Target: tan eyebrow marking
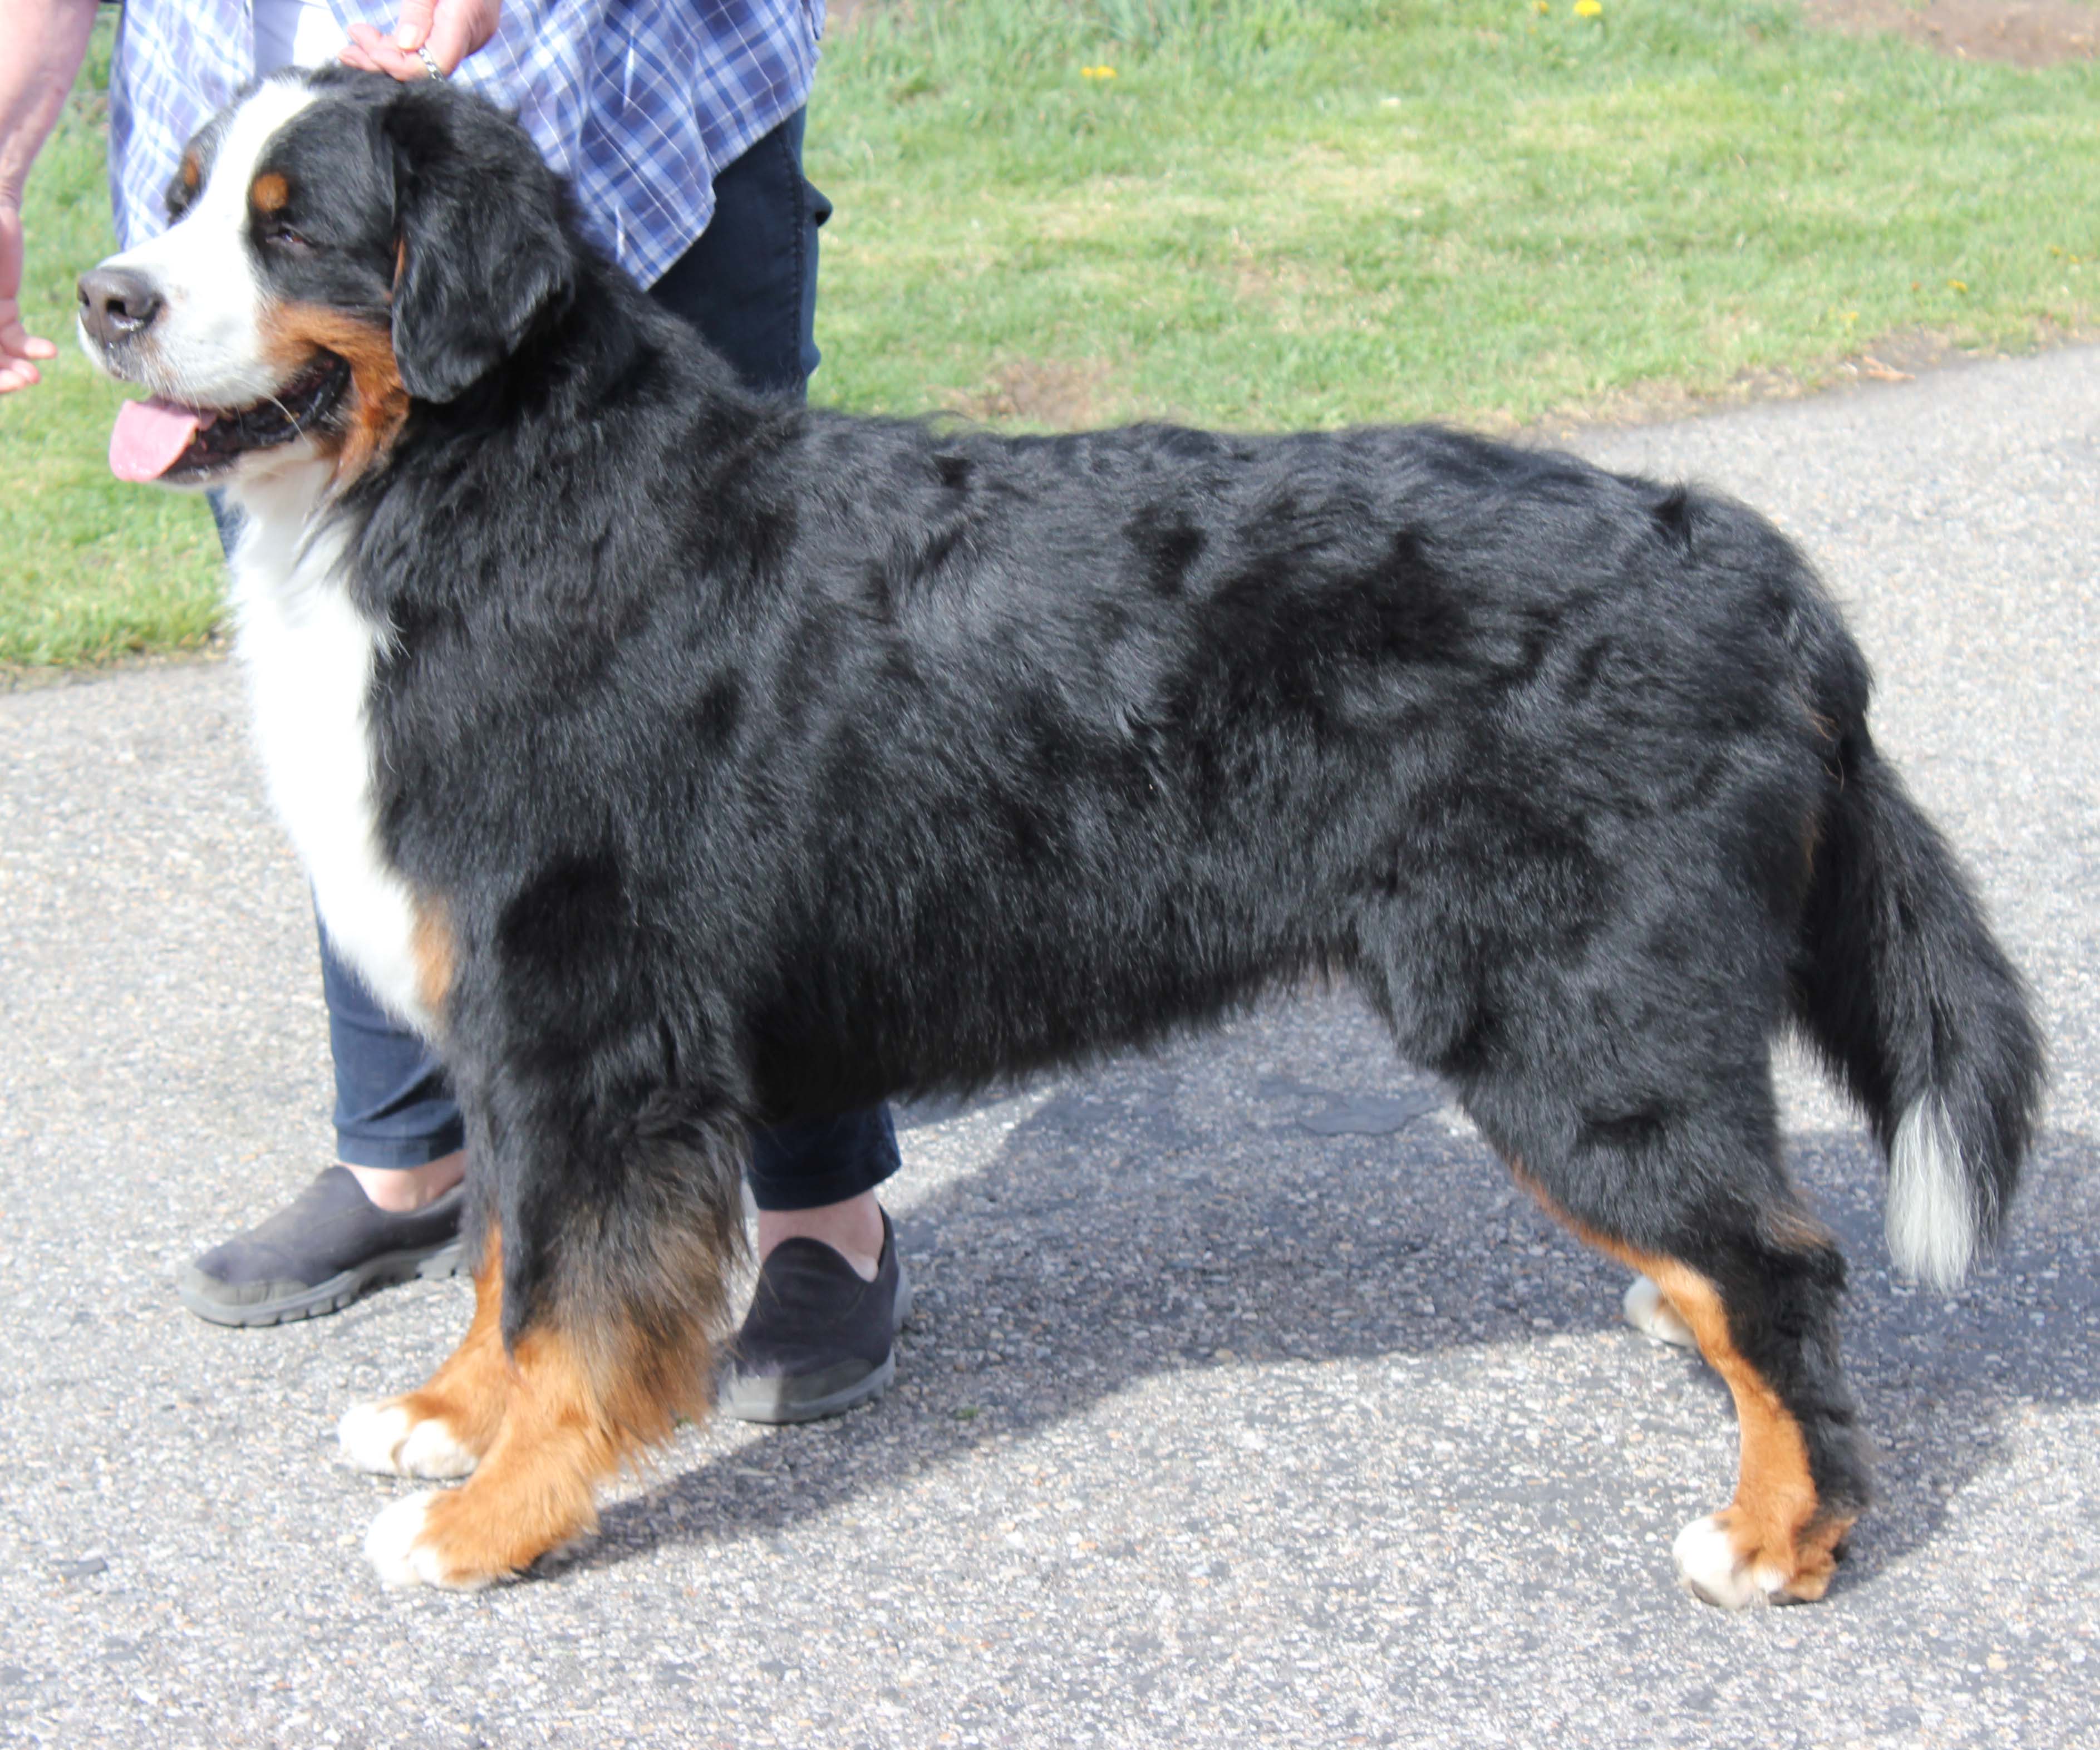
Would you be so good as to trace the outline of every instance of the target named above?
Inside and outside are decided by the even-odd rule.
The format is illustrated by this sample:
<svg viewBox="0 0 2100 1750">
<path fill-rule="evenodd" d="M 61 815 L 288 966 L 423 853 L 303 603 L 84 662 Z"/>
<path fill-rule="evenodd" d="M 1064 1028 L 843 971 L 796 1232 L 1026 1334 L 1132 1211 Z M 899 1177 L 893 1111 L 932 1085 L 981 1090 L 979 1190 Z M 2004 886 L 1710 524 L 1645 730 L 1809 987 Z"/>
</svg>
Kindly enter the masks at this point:
<svg viewBox="0 0 2100 1750">
<path fill-rule="evenodd" d="M 284 174 L 274 171 L 265 173 L 256 179 L 251 187 L 251 200 L 257 210 L 265 213 L 274 213 L 281 209 L 289 201 L 289 184 Z"/>
<path fill-rule="evenodd" d="M 201 180 L 201 167 L 196 153 L 192 151 L 185 152 L 180 162 L 179 171 L 180 180 L 186 190 L 194 193 L 200 186 Z"/>
</svg>

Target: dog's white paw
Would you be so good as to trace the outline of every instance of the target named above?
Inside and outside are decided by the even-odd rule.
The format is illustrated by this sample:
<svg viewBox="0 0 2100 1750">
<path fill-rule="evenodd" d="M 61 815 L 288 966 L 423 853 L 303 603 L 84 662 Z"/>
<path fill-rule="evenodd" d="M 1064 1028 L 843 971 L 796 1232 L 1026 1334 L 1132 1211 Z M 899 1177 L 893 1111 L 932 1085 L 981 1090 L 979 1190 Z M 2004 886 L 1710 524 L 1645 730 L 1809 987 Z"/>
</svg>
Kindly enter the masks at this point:
<svg viewBox="0 0 2100 1750">
<path fill-rule="evenodd" d="M 365 1552 L 387 1590 L 399 1590 L 423 1586 L 460 1591 L 478 1590 L 489 1583 L 485 1575 L 457 1579 L 447 1576 L 435 1550 L 419 1543 L 431 1503 L 439 1498 L 438 1492 L 431 1491 L 402 1499 L 386 1506 L 373 1520 L 365 1541 Z"/>
<path fill-rule="evenodd" d="M 1787 1590 L 1789 1576 L 1782 1567 L 1758 1565 L 1741 1554 L 1723 1516 L 1714 1514 L 1685 1526 L 1674 1541 L 1673 1555 L 1681 1584 L 1705 1602 L 1729 1610 L 1741 1610 L 1757 1602 L 1795 1602 Z"/>
<path fill-rule="evenodd" d="M 346 1461 L 356 1469 L 376 1474 L 406 1475 L 434 1480 L 461 1478 L 473 1472 L 478 1457 L 456 1439 L 443 1417 L 428 1417 L 412 1423 L 406 1408 L 397 1400 L 353 1405 L 339 1420 L 339 1445 Z"/>
<path fill-rule="evenodd" d="M 396 1402 L 369 1402 L 354 1405 L 342 1414 L 338 1426 L 338 1444 L 344 1459 L 354 1468 L 373 1474 L 400 1474 L 399 1456 L 411 1426 L 405 1409 Z"/>
<path fill-rule="evenodd" d="M 1696 1337 L 1688 1324 L 1663 1296 L 1657 1285 L 1646 1276 L 1637 1276 L 1626 1291 L 1622 1302 L 1623 1314 L 1628 1323 L 1655 1341 L 1677 1347 L 1696 1348 Z"/>
</svg>

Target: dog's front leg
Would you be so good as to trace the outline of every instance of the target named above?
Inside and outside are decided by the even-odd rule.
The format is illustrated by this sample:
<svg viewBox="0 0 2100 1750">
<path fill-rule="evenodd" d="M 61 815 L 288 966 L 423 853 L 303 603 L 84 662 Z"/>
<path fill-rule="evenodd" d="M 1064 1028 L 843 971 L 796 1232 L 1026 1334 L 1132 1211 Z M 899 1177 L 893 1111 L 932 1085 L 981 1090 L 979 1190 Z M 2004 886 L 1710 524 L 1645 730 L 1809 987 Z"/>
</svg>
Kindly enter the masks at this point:
<svg viewBox="0 0 2100 1750">
<path fill-rule="evenodd" d="M 389 1589 L 422 1585 L 471 1590 L 519 1571 L 543 1554 L 576 1542 L 595 1527 L 595 1484 L 616 1465 L 624 1443 L 599 1404 L 577 1347 L 554 1328 L 528 1329 L 514 1347 L 505 1346 L 498 1330 L 479 1342 L 473 1330 L 459 1353 L 421 1391 L 346 1416 L 342 1435 L 346 1451 L 360 1462 L 364 1455 L 353 1443 L 369 1443 L 372 1450 L 426 1405 L 452 1401 L 444 1393 L 446 1372 L 454 1369 L 500 1385 L 499 1414 L 477 1450 L 458 1438 L 451 1412 L 409 1421 L 388 1465 L 367 1465 L 427 1477 L 474 1474 L 459 1490 L 428 1492 L 395 1502 L 376 1518 L 366 1538 L 366 1552 Z M 436 1466 L 417 1468 L 418 1449 L 439 1455 Z"/>
<path fill-rule="evenodd" d="M 457 1490 L 430 1492 L 394 1503 L 371 1526 L 366 1551 L 389 1588 L 425 1585 L 470 1590 L 519 1572 L 542 1555 L 575 1544 L 596 1527 L 596 1486 L 636 1452 L 666 1438 L 681 1417 L 702 1417 L 710 1404 L 715 1337 L 726 1323 L 728 1290 L 742 1236 L 741 1170 L 748 1141 L 743 1126 L 714 1104 L 666 1090 L 618 1122 L 555 1118 L 511 1130 L 543 1139 L 543 1147 L 497 1165 L 501 1229 L 492 1225 L 480 1273 L 475 1323 L 459 1351 L 422 1390 L 346 1420 L 345 1446 L 369 1435 L 375 1453 L 405 1424 L 382 1469 L 409 1471 L 414 1456 L 439 1453 L 473 1474 Z"/>
<path fill-rule="evenodd" d="M 435 1479 L 452 1479 L 470 1474 L 493 1445 L 505 1420 L 516 1371 L 501 1335 L 502 1280 L 501 1234 L 492 1223 L 474 1277 L 475 1310 L 468 1331 L 457 1349 L 421 1387 L 399 1396 L 355 1406 L 345 1413 L 338 1426 L 341 1450 L 350 1465 L 367 1471 Z"/>
</svg>

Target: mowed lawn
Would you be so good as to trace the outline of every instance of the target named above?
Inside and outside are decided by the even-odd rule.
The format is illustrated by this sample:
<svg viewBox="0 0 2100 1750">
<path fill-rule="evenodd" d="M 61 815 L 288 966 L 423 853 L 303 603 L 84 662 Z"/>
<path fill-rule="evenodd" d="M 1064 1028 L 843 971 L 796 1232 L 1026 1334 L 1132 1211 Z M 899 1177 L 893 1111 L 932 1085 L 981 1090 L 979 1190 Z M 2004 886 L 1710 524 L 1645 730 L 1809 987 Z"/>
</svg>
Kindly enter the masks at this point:
<svg viewBox="0 0 2100 1750">
<path fill-rule="evenodd" d="M 1903 41 L 1812 31 L 1792 6 L 1735 0 L 869 0 L 828 46 L 808 134 L 808 169 L 839 209 L 825 234 L 816 398 L 862 411 L 943 411 L 1035 426 L 1151 417 L 1264 428 L 1431 417 L 1499 428 L 1769 379 L 1813 384 L 1895 337 L 1927 333 L 1960 348 L 2019 350 L 2093 324 L 2100 230 L 2100 73 L 2084 61 L 2034 72 L 1943 58 Z M 216 546 L 201 505 L 109 480 L 102 457 L 115 396 L 69 354 L 42 389 L 0 403 L 0 664 L 62 665 L 198 643 L 212 626 Z M 30 186 L 31 310 L 46 333 L 64 334 L 73 274 L 108 247 L 98 97 L 82 97 Z"/>
</svg>

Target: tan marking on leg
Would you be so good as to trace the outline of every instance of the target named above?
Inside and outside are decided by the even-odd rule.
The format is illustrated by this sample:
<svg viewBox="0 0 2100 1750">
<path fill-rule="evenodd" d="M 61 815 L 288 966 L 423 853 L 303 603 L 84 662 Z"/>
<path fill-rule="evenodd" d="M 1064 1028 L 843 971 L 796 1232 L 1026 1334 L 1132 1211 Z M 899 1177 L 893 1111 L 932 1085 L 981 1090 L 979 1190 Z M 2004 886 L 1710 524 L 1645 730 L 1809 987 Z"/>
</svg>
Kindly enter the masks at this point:
<svg viewBox="0 0 2100 1750">
<path fill-rule="evenodd" d="M 442 1019 L 456 969 L 455 943 L 443 903 L 425 898 L 416 903 L 410 949 L 416 966 L 417 994 L 427 1012 Z"/>
<path fill-rule="evenodd" d="M 620 1455 L 619 1437 L 600 1411 L 575 1351 L 556 1330 L 544 1329 L 527 1332 L 516 1348 L 505 1415 L 496 1437 L 471 1479 L 458 1490 L 438 1494 L 429 1501 L 414 1549 L 443 1586 L 468 1586 L 516 1574 L 545 1553 L 571 1543 L 596 1528 L 594 1486 L 615 1468 Z"/>
<path fill-rule="evenodd" d="M 1823 1597 L 1835 1568 L 1835 1551 L 1852 1520 L 1823 1514 L 1810 1467 L 1807 1441 L 1799 1423 L 1762 1374 L 1737 1351 L 1730 1335 L 1725 1307 L 1710 1281 L 1676 1260 L 1607 1245 L 1604 1248 L 1648 1275 L 1692 1330 L 1701 1353 L 1728 1385 L 1738 1410 L 1740 1447 L 1738 1483 L 1732 1503 L 1718 1515 L 1739 1558 L 1763 1585 L 1768 1578 L 1778 1579 L 1777 1592 L 1808 1601 Z"/>
<path fill-rule="evenodd" d="M 1739 1477 L 1732 1505 L 1716 1514 L 1736 1553 L 1767 1592 L 1808 1602 L 1823 1597 L 1835 1567 L 1835 1552 L 1852 1523 L 1851 1517 L 1824 1514 L 1809 1465 L 1807 1440 L 1798 1422 L 1766 1379 L 1734 1345 L 1723 1299 L 1710 1280 L 1678 1260 L 1625 1245 L 1591 1228 L 1562 1210 L 1520 1162 L 1512 1162 L 1513 1174 L 1546 1211 L 1582 1241 L 1649 1278 L 1692 1330 L 1701 1354 L 1728 1386 L 1737 1408 L 1740 1436 Z M 1812 1241 L 1821 1231 L 1804 1215 L 1799 1229 Z"/>
<path fill-rule="evenodd" d="M 475 1309 L 468 1329 L 458 1347 L 422 1386 L 396 1400 L 412 1424 L 432 1418 L 443 1420 L 456 1443 L 479 1457 L 486 1455 L 501 1429 L 512 1390 L 513 1369 L 501 1338 L 502 1272 L 500 1234 L 492 1224 L 480 1265 L 474 1273 Z"/>
<path fill-rule="evenodd" d="M 678 1303 L 655 1307 L 642 1325 L 555 1314 L 520 1335 L 510 1359 L 508 1400 L 501 1426 L 471 1479 L 461 1488 L 429 1499 L 411 1545 L 395 1561 L 427 1582 L 460 1589 L 519 1572 L 541 1555 L 575 1542 L 596 1527 L 594 1492 L 599 1482 L 669 1435 L 681 1417 L 706 1414 L 714 1374 L 711 1322 L 718 1315 L 729 1259 L 726 1247 L 695 1234 L 662 1236 L 663 1249 L 653 1263 L 657 1280 L 682 1285 Z"/>
<path fill-rule="evenodd" d="M 291 377 L 306 368 L 322 351 L 342 358 L 351 367 L 352 390 L 347 421 L 339 430 L 312 434 L 324 451 L 334 448 L 337 484 L 347 484 L 384 456 L 397 437 L 408 417 L 409 398 L 400 377 L 389 325 L 319 305 L 290 303 L 276 306 L 263 320 L 265 354 Z"/>
<path fill-rule="evenodd" d="M 456 1350 L 422 1386 L 398 1397 L 351 1407 L 338 1423 L 338 1439 L 344 1457 L 357 1469 L 445 1479 L 470 1474 L 493 1443 L 503 1421 L 510 1391 L 511 1366 L 501 1340 L 501 1260 L 500 1241 L 492 1230 L 475 1276 L 476 1307 L 468 1330 Z"/>
</svg>

